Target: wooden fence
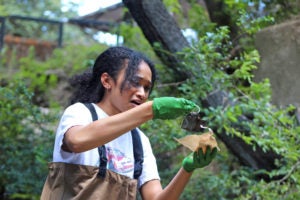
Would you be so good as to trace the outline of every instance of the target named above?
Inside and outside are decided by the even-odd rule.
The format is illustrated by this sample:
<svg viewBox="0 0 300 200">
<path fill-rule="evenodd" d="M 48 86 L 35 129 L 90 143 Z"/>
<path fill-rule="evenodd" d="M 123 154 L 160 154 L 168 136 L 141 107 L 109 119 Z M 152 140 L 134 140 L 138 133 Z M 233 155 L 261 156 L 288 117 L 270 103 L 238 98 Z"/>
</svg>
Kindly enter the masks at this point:
<svg viewBox="0 0 300 200">
<path fill-rule="evenodd" d="M 36 39 L 30 38 L 25 38 L 17 36 L 9 35 L 5 35 L 4 38 L 4 49 L 6 56 L 8 60 L 10 59 L 13 53 L 15 53 L 17 59 L 27 56 L 31 47 L 33 47 L 35 51 L 35 55 L 37 59 L 41 60 L 45 60 L 52 54 L 53 50 L 57 47 L 57 43 L 53 42 L 45 41 L 41 41 Z"/>
</svg>

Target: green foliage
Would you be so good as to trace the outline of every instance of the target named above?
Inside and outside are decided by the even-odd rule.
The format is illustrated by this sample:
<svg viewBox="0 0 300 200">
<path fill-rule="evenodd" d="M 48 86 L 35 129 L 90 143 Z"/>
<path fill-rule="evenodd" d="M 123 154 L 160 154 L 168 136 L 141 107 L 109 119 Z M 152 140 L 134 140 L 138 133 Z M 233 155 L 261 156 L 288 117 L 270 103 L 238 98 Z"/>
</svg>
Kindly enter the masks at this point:
<svg viewBox="0 0 300 200">
<path fill-rule="evenodd" d="M 257 171 L 247 168 L 239 167 L 234 170 L 231 168 L 220 167 L 220 171 L 216 173 L 216 177 L 209 177 L 209 181 L 197 184 L 187 190 L 193 190 L 193 194 L 197 196 L 197 192 L 194 191 L 194 187 L 202 187 L 201 191 L 212 191 L 211 193 L 203 195 L 198 199 L 232 199 L 230 198 L 241 199 L 286 199 L 299 198 L 299 182 L 295 177 L 300 176 L 297 170 L 299 167 L 299 139 L 300 128 L 296 121 L 295 116 L 291 114 L 295 111 L 295 107 L 291 106 L 284 108 L 278 108 L 270 103 L 271 93 L 270 85 L 268 79 L 258 83 L 253 82 L 253 69 L 255 69 L 259 60 L 259 56 L 256 50 L 246 51 L 231 61 L 228 57 L 233 47 L 228 38 L 229 30 L 225 27 L 221 27 L 203 37 L 195 44 L 191 48 L 187 48 L 180 54 L 184 60 L 185 67 L 192 75 L 190 79 L 180 85 L 178 89 L 182 93 L 183 97 L 196 101 L 200 105 L 207 95 L 216 91 L 226 91 L 228 94 L 227 101 L 231 103 L 222 107 L 214 107 L 203 108 L 204 118 L 210 127 L 216 127 L 217 132 L 222 132 L 239 137 L 252 147 L 254 151 L 259 147 L 266 152 L 273 151 L 284 158 L 276 161 L 278 168 L 271 171 Z M 254 174 L 264 174 L 270 177 L 285 176 L 284 180 L 273 181 L 269 183 L 256 179 Z M 232 166 L 232 163 L 228 163 L 221 154 L 217 159 L 219 163 L 226 163 L 225 165 Z M 242 115 L 247 116 L 249 120 L 240 122 L 239 117 Z M 218 194 L 214 193 L 214 188 L 209 187 L 209 184 L 217 187 Z M 189 199 L 193 199 L 188 194 L 184 193 L 184 198 Z M 206 180 L 206 175 L 201 176 L 201 180 Z M 231 179 L 227 176 L 231 173 Z"/>
<path fill-rule="evenodd" d="M 188 23 L 190 27 L 191 28 L 197 32 L 199 38 L 200 37 L 204 35 L 208 32 L 209 32 L 213 31 L 216 26 L 217 25 L 211 22 L 210 22 L 208 14 L 204 7 L 200 5 L 196 2 L 192 1 L 190 11 L 189 9 L 188 16 Z"/>
<path fill-rule="evenodd" d="M 134 47 L 137 50 L 147 55 L 148 57 L 155 58 L 155 54 L 154 53 L 151 49 L 151 47 L 148 41 L 147 41 L 140 28 L 129 23 L 122 23 L 117 27 L 118 28 L 114 31 L 124 38 L 124 46 Z"/>
<path fill-rule="evenodd" d="M 270 16 L 274 18 L 277 23 L 291 19 L 299 14 L 300 9 L 300 5 L 298 0 L 288 0 L 284 1 L 280 0 L 275 0 L 271 1 L 267 0 L 253 0 L 252 2 L 251 0 L 252 6 L 252 12 L 257 12 L 257 14 L 262 14 L 266 15 L 266 13 Z M 263 13 L 259 13 L 262 12 L 263 10 Z"/>
<path fill-rule="evenodd" d="M 263 28 L 268 26 L 274 24 L 275 21 L 273 17 L 269 16 L 267 16 L 256 18 L 255 19 L 245 11 L 241 11 L 243 10 L 239 11 L 239 16 L 240 16 L 237 20 L 237 24 L 240 29 L 246 33 L 250 35 L 252 35 Z"/>
<path fill-rule="evenodd" d="M 299 137 L 300 129 L 293 115 L 295 107 L 278 108 L 271 104 L 271 93 L 270 84 L 267 79 L 259 83 L 253 82 L 253 71 L 261 60 L 253 45 L 253 36 L 256 32 L 269 25 L 274 23 L 274 18 L 270 16 L 254 16 L 239 9 L 233 9 L 231 13 L 236 11 L 237 15 L 236 21 L 240 30 L 241 37 L 239 44 L 243 46 L 244 51 L 236 57 L 232 57 L 231 52 L 235 48 L 230 40 L 230 30 L 226 27 L 220 27 L 213 31 L 212 29 L 204 34 L 199 34 L 199 41 L 179 54 L 186 70 L 190 72 L 192 76 L 186 82 L 177 84 L 165 84 L 167 88 L 163 84 L 155 90 L 152 96 L 180 96 L 193 100 L 200 105 L 207 95 L 216 91 L 228 91 L 228 101 L 233 103 L 225 107 L 208 108 L 202 109 L 205 120 L 209 122 L 209 126 L 216 127 L 217 132 L 222 132 L 239 137 L 252 146 L 254 151 L 259 147 L 266 151 L 273 151 L 284 158 L 275 162 L 279 169 L 267 172 L 262 170 L 257 171 L 243 166 L 227 151 L 225 146 L 221 145 L 221 151 L 212 166 L 218 169 L 205 169 L 195 172 L 189 184 L 180 199 L 287 199 L 295 199 L 299 198 L 299 167 Z M 177 171 L 183 158 L 188 152 L 182 150 L 172 138 L 181 137 L 188 134 L 179 128 L 182 119 L 171 121 L 162 121 L 149 122 L 141 127 L 149 134 L 158 163 L 163 185 L 169 184 L 170 179 Z M 258 175 L 265 174 L 271 178 L 280 176 L 285 178 L 275 181 L 267 182 L 257 179 Z M 245 11 L 247 7 L 243 2 L 239 5 L 234 4 L 238 1 L 232 1 L 231 8 L 241 8 Z M 243 114 L 251 120 L 240 123 L 239 118 Z M 167 75 L 161 81 L 168 81 Z"/>
<path fill-rule="evenodd" d="M 53 113 L 41 109 L 31 103 L 31 100 L 33 95 L 20 80 L 17 82 L 12 82 L 8 87 L 0 87 L 0 91 L 1 95 L 0 100 L 0 129 L 1 133 L 0 138 L 1 143 L 0 150 L 0 166 L 1 170 L 0 177 L 0 187 L 5 189 L 7 195 L 12 199 L 16 198 L 21 199 L 38 199 L 47 173 L 47 162 L 51 160 L 54 137 L 52 126 L 53 126 L 53 122 L 57 120 L 57 115 Z"/>
<path fill-rule="evenodd" d="M 201 106 L 203 100 L 210 94 L 217 91 L 228 91 L 228 102 L 233 102 L 225 107 L 203 108 L 204 118 L 210 127 L 216 127 L 215 131 L 222 132 L 239 137 L 252 146 L 254 151 L 259 147 L 266 151 L 273 151 L 284 158 L 276 161 L 278 169 L 267 172 L 262 170 L 257 171 L 243 166 L 227 151 L 225 146 L 221 145 L 221 150 L 212 165 L 213 169 L 206 168 L 195 172 L 190 182 L 182 194 L 181 199 L 276 199 L 299 199 L 299 171 L 299 128 L 293 114 L 295 107 L 278 108 L 271 104 L 271 93 L 270 84 L 267 79 L 257 83 L 253 81 L 253 70 L 257 68 L 260 58 L 258 51 L 253 48 L 253 36 L 256 32 L 269 25 L 274 23 L 274 18 L 270 16 L 258 17 L 235 8 L 242 8 L 246 10 L 247 6 L 243 3 L 238 5 L 232 0 L 231 11 L 237 13 L 235 20 L 239 27 L 241 36 L 240 43 L 244 51 L 237 55 L 231 54 L 235 47 L 231 41 L 229 27 L 218 27 L 215 31 L 211 29 L 214 25 L 208 25 L 209 30 L 202 34 L 198 31 L 199 40 L 179 54 L 185 69 L 190 72 L 191 78 L 182 83 L 163 84 L 172 80 L 164 70 L 159 68 L 159 72 L 164 74 L 159 85 L 153 92 L 152 97 L 161 96 L 178 96 L 193 100 Z M 151 121 L 143 125 L 142 129 L 148 134 L 153 145 L 153 150 L 156 154 L 163 185 L 168 184 L 171 178 L 179 168 L 182 160 L 189 152 L 179 146 L 174 139 L 190 134 L 180 129 L 181 119 L 166 121 Z M 257 179 L 257 174 L 272 177 L 284 176 L 285 178 L 276 181 L 268 182 Z M 242 114 L 249 117 L 249 121 L 240 123 L 239 118 Z M 201 14 L 201 9 L 194 12 L 197 16 L 197 11 Z"/>
<path fill-rule="evenodd" d="M 63 13 L 60 8 L 60 0 L 51 1 L 45 0 L 41 0 L 21 1 L 15 0 L 11 1 L 3 0 L 2 4 L 3 8 L 5 8 L 1 15 L 9 16 L 12 15 L 17 15 L 25 17 L 33 17 L 45 19 L 59 20 Z M 6 21 L 5 26 L 5 32 L 11 34 L 29 38 L 37 38 L 55 42 L 57 40 L 58 36 L 59 27 L 55 24 L 46 23 L 38 22 L 30 20 L 11 19 Z"/>
<path fill-rule="evenodd" d="M 235 47 L 229 35 L 231 34 L 228 27 L 218 27 L 209 21 L 207 12 L 195 1 L 190 1 L 192 6 L 187 19 L 179 19 L 180 25 L 187 25 L 197 32 L 199 40 L 193 42 L 191 47 L 178 54 L 182 59 L 183 67 L 191 74 L 191 78 L 182 83 L 170 83 L 173 79 L 171 69 L 160 63 L 139 28 L 131 24 L 123 23 L 114 31 L 124 38 L 124 45 L 140 50 L 155 61 L 159 75 L 157 88 L 152 92 L 152 97 L 167 96 L 184 97 L 198 103 L 201 107 L 208 125 L 217 131 L 240 137 L 255 150 L 259 147 L 266 151 L 272 150 L 284 158 L 276 160 L 277 170 L 267 171 L 258 171 L 242 166 L 219 140 L 221 150 L 212 164 L 206 168 L 196 170 L 180 199 L 264 199 L 268 200 L 279 199 L 299 199 L 300 195 L 299 151 L 300 129 L 293 115 L 295 107 L 278 108 L 270 103 L 272 91 L 268 79 L 258 83 L 253 81 L 253 71 L 260 60 L 259 56 L 253 45 L 253 35 L 262 28 L 296 13 L 295 1 L 225 1 L 226 9 L 221 11 L 231 16 L 231 20 L 239 26 L 239 45 L 245 50 L 236 56 L 231 54 Z M 47 104 L 52 112 L 46 113 L 38 107 L 34 99 L 43 96 L 50 101 L 56 101 L 48 93 L 68 78 L 92 65 L 95 58 L 106 46 L 97 44 L 87 46 L 70 44 L 61 49 L 56 49 L 46 61 L 37 60 L 33 48 L 27 57 L 17 59 L 14 53 L 8 58 L 1 54 L 0 78 L 2 84 L 0 102 L 0 142 L 0 189 L 4 187 L 10 199 L 38 199 L 47 173 L 47 162 L 51 160 L 54 138 L 53 130 L 58 121 L 58 113 L 52 103 Z M 162 120 L 149 121 L 141 127 L 149 137 L 157 160 L 163 185 L 167 185 L 179 168 L 184 157 L 190 153 L 187 149 L 181 147 L 174 139 L 190 134 L 180 128 L 182 117 L 175 120 Z M 4 14 L 24 13 L 57 19 L 63 15 L 57 10 L 58 1 L 49 2 L 43 1 L 1 1 L 0 12 Z M 202 103 L 207 96 L 215 91 L 226 91 L 228 95 L 227 100 L 232 103 L 226 106 L 203 108 Z M 183 17 L 177 0 L 168 0 L 164 2 L 170 12 L 175 13 L 177 17 Z M 87 42 L 74 31 L 74 27 L 68 26 L 64 37 L 71 40 L 75 38 L 78 43 Z M 275 181 L 267 182 L 256 178 L 257 174 L 281 178 Z M 258 12 L 261 2 L 265 4 L 267 15 Z M 31 24 L 28 28 L 21 26 L 27 35 L 33 36 Z M 239 122 L 240 115 L 246 116 L 250 121 Z M 44 12 L 45 5 L 50 12 Z M 284 12 L 290 7 L 290 12 Z"/>
<path fill-rule="evenodd" d="M 66 81 L 65 79 L 83 71 L 92 66 L 94 60 L 102 50 L 107 47 L 104 45 L 96 44 L 89 46 L 81 45 L 68 45 L 65 49 L 58 48 L 53 51 L 52 55 L 48 58 L 46 62 L 37 58 L 34 47 L 30 47 L 28 56 L 18 59 L 14 59 L 15 55 L 16 54 L 12 53 L 12 59 L 5 61 L 0 65 L 0 79 L 7 81 L 5 82 L 22 80 L 26 86 L 36 94 L 34 97 L 34 102 L 44 106 L 48 106 L 56 100 L 53 95 L 49 92 L 57 87 L 59 83 Z M 5 51 L 1 53 L 3 57 L 7 54 Z M 80 51 L 74 51 L 74 49 L 80 49 Z"/>
<path fill-rule="evenodd" d="M 163 0 L 163 2 L 165 6 L 169 12 L 174 13 L 177 15 L 182 15 L 181 8 L 181 6 L 178 0 Z"/>
<path fill-rule="evenodd" d="M 173 79 L 172 75 L 173 73 L 170 69 L 164 66 L 154 52 L 148 41 L 147 41 L 140 28 L 130 23 L 121 23 L 114 31 L 124 38 L 124 46 L 132 47 L 136 50 L 142 52 L 148 57 L 155 63 L 158 76 L 157 84 L 160 89 L 166 89 L 166 87 L 162 86 L 163 83 L 168 82 Z M 153 91 L 152 96 L 154 97 L 156 92 L 157 91 Z M 129 12 L 127 11 L 125 10 L 125 12 Z M 163 76 L 163 78 L 160 77 Z"/>
<path fill-rule="evenodd" d="M 50 57 L 46 61 L 42 61 L 36 58 L 33 47 L 29 55 L 18 60 L 1 60 L 3 61 L 0 67 L 1 73 L 0 77 L 2 86 L 0 90 L 1 95 L 0 100 L 0 129 L 1 133 L 0 138 L 1 143 L 0 152 L 5 152 L 0 154 L 0 188 L 5 188 L 5 195 L 10 199 L 38 199 L 43 185 L 48 172 L 47 166 L 47 162 L 51 162 L 54 138 L 54 131 L 59 119 L 58 110 L 61 111 L 61 106 L 50 92 L 52 90 L 57 90 L 57 85 L 63 82 L 67 82 L 67 78 L 77 73 L 84 71 L 94 63 L 92 62 L 105 47 L 104 45 L 95 44 L 91 46 L 77 45 L 70 45 L 63 49 L 56 49 Z M 41 98 L 48 102 L 47 104 L 35 101 Z M 3 56 L 7 55 L 5 51 L 1 55 Z M 41 105 L 48 108 L 41 109 Z M 0 194 L 4 193 L 1 189 Z"/>
<path fill-rule="evenodd" d="M 32 0 L 28 1 L 20 0 L 1 0 L 1 6 L 2 4 L 5 8 L 5 13 L 3 13 L 7 15 L 11 14 L 27 16 L 39 16 L 39 17 L 43 16 L 47 16 L 47 15 L 51 17 L 60 16 L 62 13 L 61 8 L 60 10 L 61 5 L 61 1 L 59 0 L 51 0 L 53 1 L 45 0 Z M 47 8 L 46 10 L 44 9 Z"/>
<path fill-rule="evenodd" d="M 73 2 L 67 2 L 59 0 L 32 0 L 28 1 L 22 0 L 0 0 L 0 15 L 8 17 L 15 15 L 25 17 L 32 17 L 38 19 L 43 19 L 54 20 L 58 22 L 62 22 L 63 26 L 63 44 L 67 43 L 74 40 L 78 43 L 93 44 L 96 42 L 95 41 L 92 34 L 87 32 L 83 33 L 84 30 L 80 29 L 80 27 L 65 22 L 67 18 L 74 18 L 78 17 L 78 9 L 79 5 Z M 29 38 L 41 41 L 41 40 L 51 42 L 56 44 L 59 36 L 59 26 L 56 22 L 55 24 L 40 21 L 30 20 L 24 20 L 18 19 L 6 18 L 5 25 L 5 34 L 15 35 L 20 36 L 24 38 Z M 86 33 L 91 37 L 84 37 Z"/>
</svg>

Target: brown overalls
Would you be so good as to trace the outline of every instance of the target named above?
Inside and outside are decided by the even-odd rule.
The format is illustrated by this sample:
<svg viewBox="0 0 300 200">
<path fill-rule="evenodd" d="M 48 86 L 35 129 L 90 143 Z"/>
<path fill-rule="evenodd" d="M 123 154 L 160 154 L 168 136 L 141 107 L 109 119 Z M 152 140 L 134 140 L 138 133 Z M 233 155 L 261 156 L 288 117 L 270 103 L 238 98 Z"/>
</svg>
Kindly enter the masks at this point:
<svg viewBox="0 0 300 200">
<path fill-rule="evenodd" d="M 109 170 L 106 170 L 106 174 L 104 178 L 97 176 L 99 168 L 97 167 L 78 165 L 63 163 L 49 163 L 49 173 L 41 195 L 41 200 L 98 200 L 136 200 L 137 184 L 137 179 L 132 179 L 126 176 L 118 174 Z"/>
</svg>

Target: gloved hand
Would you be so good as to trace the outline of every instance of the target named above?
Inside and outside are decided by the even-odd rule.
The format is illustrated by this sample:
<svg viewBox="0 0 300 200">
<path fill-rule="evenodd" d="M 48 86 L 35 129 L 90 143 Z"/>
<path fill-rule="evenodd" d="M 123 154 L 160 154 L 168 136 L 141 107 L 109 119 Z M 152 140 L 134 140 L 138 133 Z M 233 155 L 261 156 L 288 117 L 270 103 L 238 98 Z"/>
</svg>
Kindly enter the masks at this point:
<svg viewBox="0 0 300 200">
<path fill-rule="evenodd" d="M 195 103 L 189 100 L 183 99 L 185 98 L 165 97 L 162 97 L 158 98 L 154 98 L 152 107 L 154 115 L 153 119 L 174 119 L 182 115 L 184 115 L 196 108 L 200 109 L 199 108 Z"/>
<path fill-rule="evenodd" d="M 217 149 L 216 147 L 212 149 L 208 146 L 207 146 L 205 155 L 200 147 L 199 150 L 196 152 L 191 153 L 189 156 L 185 157 L 182 163 L 182 166 L 186 172 L 191 172 L 197 168 L 201 168 L 207 166 L 212 160 L 216 155 L 217 151 Z"/>
</svg>

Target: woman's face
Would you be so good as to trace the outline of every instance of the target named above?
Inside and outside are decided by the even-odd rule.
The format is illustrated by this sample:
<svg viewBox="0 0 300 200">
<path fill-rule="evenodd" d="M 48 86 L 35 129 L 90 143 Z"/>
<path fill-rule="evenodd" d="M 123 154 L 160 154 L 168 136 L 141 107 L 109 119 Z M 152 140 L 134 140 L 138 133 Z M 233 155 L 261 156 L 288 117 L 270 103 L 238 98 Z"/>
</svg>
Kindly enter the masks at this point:
<svg viewBox="0 0 300 200">
<path fill-rule="evenodd" d="M 107 114 L 111 115 L 126 111 L 139 105 L 147 101 L 152 85 L 151 79 L 152 77 L 152 73 L 148 64 L 142 61 L 139 66 L 137 71 L 132 80 L 128 84 L 126 83 L 122 91 L 121 89 L 123 81 L 124 83 L 125 73 L 125 68 L 120 71 L 118 75 L 117 80 L 111 84 L 111 90 L 107 91 L 105 96 L 108 97 L 102 100 L 110 102 L 106 102 L 105 104 L 110 106 L 110 108 L 106 109 Z"/>
</svg>

